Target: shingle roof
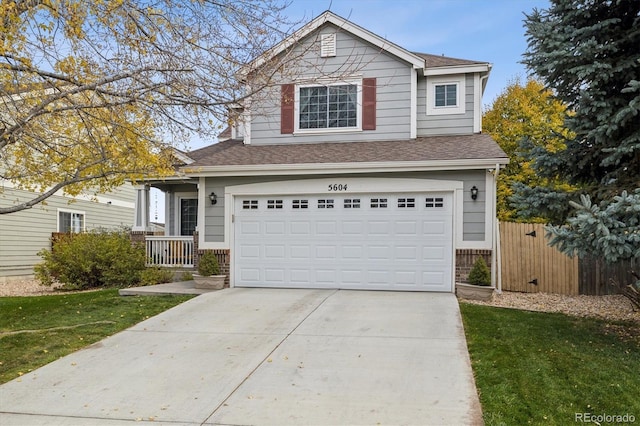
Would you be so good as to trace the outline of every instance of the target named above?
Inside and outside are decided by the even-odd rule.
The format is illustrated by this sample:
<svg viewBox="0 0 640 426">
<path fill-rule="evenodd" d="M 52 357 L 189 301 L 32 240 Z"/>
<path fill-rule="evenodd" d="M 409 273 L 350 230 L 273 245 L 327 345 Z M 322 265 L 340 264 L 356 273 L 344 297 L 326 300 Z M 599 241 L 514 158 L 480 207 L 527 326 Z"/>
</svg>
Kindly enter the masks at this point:
<svg viewBox="0 0 640 426">
<path fill-rule="evenodd" d="M 301 144 L 259 145 L 246 145 L 240 140 L 227 140 L 193 151 L 187 155 L 196 161 L 189 168 L 216 166 L 332 163 L 357 163 L 430 161 L 441 160 L 507 159 L 507 155 L 489 135 L 481 134 L 471 135 L 422 137 L 410 140 Z"/>
<path fill-rule="evenodd" d="M 421 57 L 425 60 L 425 64 L 427 68 L 443 67 L 454 66 L 469 65 L 484 64 L 488 62 L 484 61 L 478 61 L 447 57 L 443 55 L 435 55 L 426 53 L 412 52 Z"/>
</svg>

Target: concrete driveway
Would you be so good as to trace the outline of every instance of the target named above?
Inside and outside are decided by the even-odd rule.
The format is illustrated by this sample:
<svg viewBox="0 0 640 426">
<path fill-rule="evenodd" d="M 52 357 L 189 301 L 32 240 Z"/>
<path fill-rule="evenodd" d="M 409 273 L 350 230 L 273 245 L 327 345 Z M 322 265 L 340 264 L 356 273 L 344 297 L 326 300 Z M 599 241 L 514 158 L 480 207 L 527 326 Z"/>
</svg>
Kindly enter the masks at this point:
<svg viewBox="0 0 640 426">
<path fill-rule="evenodd" d="M 21 377 L 0 387 L 0 425 L 131 425 L 134 421 L 176 425 L 274 425 L 297 424 L 311 425 L 374 424 L 480 424 L 482 420 L 457 302 L 453 294 L 324 290 L 251 289 L 229 289 L 202 295 L 118 334 Z"/>
</svg>

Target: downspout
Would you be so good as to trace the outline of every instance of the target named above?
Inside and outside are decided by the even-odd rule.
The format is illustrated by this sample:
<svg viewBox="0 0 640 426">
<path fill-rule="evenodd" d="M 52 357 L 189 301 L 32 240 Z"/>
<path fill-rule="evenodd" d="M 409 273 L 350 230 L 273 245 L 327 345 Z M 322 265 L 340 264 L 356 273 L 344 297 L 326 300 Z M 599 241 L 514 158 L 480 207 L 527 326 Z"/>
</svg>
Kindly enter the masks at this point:
<svg viewBox="0 0 640 426">
<path fill-rule="evenodd" d="M 500 170 L 500 164 L 496 164 L 494 176 L 494 192 L 495 196 L 493 200 L 494 226 L 493 225 L 494 233 L 492 252 L 495 256 L 492 256 L 492 276 L 495 280 L 494 285 L 498 294 L 502 293 L 502 279 L 501 256 L 500 227 L 497 215 L 497 181 Z"/>
</svg>

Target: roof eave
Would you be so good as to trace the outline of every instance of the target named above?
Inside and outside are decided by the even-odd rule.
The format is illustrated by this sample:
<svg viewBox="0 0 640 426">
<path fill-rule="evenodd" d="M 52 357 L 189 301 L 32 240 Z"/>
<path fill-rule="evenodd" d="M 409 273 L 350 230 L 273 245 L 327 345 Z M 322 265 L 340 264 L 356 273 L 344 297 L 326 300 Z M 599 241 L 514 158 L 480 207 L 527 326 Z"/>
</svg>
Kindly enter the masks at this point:
<svg viewBox="0 0 640 426">
<path fill-rule="evenodd" d="M 436 67 L 431 67 L 423 69 L 423 76 L 433 76 L 454 74 L 473 73 L 484 73 L 488 74 L 492 68 L 492 64 L 488 63 L 479 63 L 481 64 L 463 65 L 450 66 Z"/>
<path fill-rule="evenodd" d="M 509 159 L 505 157 L 498 157 L 494 158 L 446 160 L 410 161 L 332 163 L 306 163 L 288 164 L 204 166 L 193 168 L 185 167 L 181 169 L 188 177 L 247 176 L 270 175 L 311 175 L 341 173 L 404 172 L 415 171 L 473 170 L 494 168 L 496 164 L 503 165 L 508 164 Z"/>
</svg>

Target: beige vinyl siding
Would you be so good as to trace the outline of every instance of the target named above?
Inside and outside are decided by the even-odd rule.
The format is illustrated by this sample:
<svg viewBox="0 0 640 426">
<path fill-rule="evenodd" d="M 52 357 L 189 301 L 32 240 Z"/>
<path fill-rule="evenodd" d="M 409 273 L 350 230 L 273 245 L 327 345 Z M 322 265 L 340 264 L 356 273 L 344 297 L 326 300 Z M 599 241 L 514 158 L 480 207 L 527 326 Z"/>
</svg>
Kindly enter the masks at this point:
<svg viewBox="0 0 640 426">
<path fill-rule="evenodd" d="M 387 178 L 409 178 L 443 180 L 462 181 L 465 195 L 463 209 L 463 241 L 485 241 L 485 228 L 486 190 L 485 171 L 469 170 L 471 171 L 427 172 L 395 173 L 391 175 L 382 173 L 357 175 L 358 178 L 362 177 Z M 220 178 L 207 178 L 205 182 L 205 193 L 208 194 L 213 191 L 219 194 L 218 203 L 214 206 L 207 205 L 205 209 L 205 242 L 224 242 L 224 197 L 219 196 L 224 193 L 224 187 L 229 186 L 255 183 L 274 182 L 288 180 L 295 180 L 296 176 L 270 176 L 268 177 L 242 177 Z M 300 179 L 311 179 L 353 177 L 355 175 L 316 175 L 304 177 Z M 467 196 L 474 185 L 479 189 L 479 198 L 474 202 Z"/>
<path fill-rule="evenodd" d="M 465 114 L 437 115 L 427 115 L 426 111 L 427 99 L 427 78 L 423 77 L 419 77 L 418 83 L 417 104 L 417 136 L 455 135 L 460 134 L 473 134 L 474 96 L 474 74 L 466 74 L 465 79 Z"/>
<path fill-rule="evenodd" d="M 103 203 L 83 200 L 78 200 L 69 204 L 69 198 L 58 196 L 50 197 L 44 205 L 39 205 L 27 210 L 0 216 L 0 281 L 7 277 L 32 274 L 33 266 L 42 260 L 37 254 L 43 248 L 50 248 L 50 239 L 52 232 L 57 232 L 58 214 L 59 209 L 69 211 L 84 212 L 85 230 L 100 228 L 131 227 L 133 222 L 134 202 L 134 189 L 128 184 L 112 193 L 99 195 Z M 31 199 L 31 193 L 6 187 L 0 195 L 0 205 L 5 206 Z M 111 205 L 106 204 L 106 201 L 112 201 Z"/>
<path fill-rule="evenodd" d="M 327 26 L 312 34 L 299 50 L 308 49 L 300 59 L 298 67 L 289 66 L 274 86 L 252 99 L 251 144 L 314 143 L 330 141 L 337 142 L 406 139 L 410 138 L 411 124 L 411 69 L 410 65 L 377 49 L 361 40 L 332 26 Z M 354 79 L 377 78 L 376 130 L 358 131 L 331 132 L 316 134 L 280 134 L 280 83 L 300 83 L 308 84 L 316 78 L 323 78 L 328 76 L 337 76 Z M 318 34 L 337 32 L 337 57 L 319 58 L 319 48 L 309 48 L 309 43 L 319 38 Z"/>
</svg>

